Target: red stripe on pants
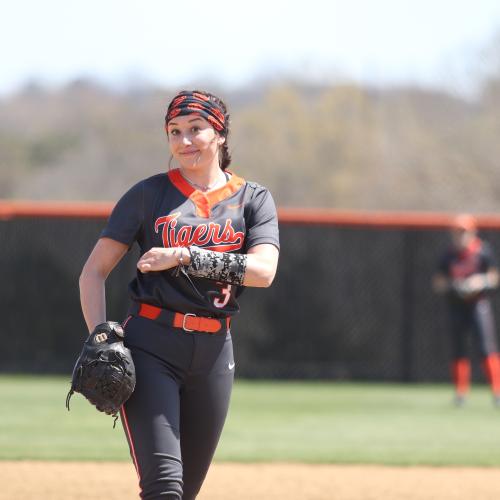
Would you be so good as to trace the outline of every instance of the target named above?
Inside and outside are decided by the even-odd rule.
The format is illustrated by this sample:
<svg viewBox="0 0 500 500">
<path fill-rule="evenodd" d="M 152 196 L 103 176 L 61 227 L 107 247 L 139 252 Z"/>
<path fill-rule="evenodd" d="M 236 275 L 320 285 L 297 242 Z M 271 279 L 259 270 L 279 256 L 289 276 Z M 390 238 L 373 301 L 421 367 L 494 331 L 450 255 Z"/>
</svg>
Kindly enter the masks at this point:
<svg viewBox="0 0 500 500">
<path fill-rule="evenodd" d="M 122 406 L 120 411 L 126 434 L 127 438 L 130 448 L 131 454 L 133 461 L 139 480 L 141 479 L 138 461 L 136 455 L 134 443 L 128 422 L 128 421 L 124 406 Z"/>
</svg>

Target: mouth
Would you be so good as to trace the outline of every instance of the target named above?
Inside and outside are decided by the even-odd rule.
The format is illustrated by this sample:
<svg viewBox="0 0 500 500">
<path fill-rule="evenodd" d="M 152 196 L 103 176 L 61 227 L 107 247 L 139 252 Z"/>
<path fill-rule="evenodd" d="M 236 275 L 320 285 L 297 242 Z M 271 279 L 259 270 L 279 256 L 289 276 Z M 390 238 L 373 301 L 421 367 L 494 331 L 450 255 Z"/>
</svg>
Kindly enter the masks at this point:
<svg viewBox="0 0 500 500">
<path fill-rule="evenodd" d="M 196 155 L 194 154 L 199 154 L 199 150 L 186 150 L 188 151 L 183 151 L 179 153 L 180 155 L 185 157 L 187 156 Z"/>
</svg>

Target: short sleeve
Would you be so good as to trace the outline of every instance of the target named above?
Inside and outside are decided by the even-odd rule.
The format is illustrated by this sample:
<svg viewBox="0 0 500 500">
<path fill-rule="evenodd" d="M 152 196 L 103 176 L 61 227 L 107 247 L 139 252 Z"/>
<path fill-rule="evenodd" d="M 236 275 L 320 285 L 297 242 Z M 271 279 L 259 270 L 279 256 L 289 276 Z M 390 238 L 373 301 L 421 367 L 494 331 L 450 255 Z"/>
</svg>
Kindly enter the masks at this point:
<svg viewBox="0 0 500 500">
<path fill-rule="evenodd" d="M 270 192 L 265 187 L 257 186 L 255 190 L 254 195 L 248 203 L 248 207 L 246 219 L 246 226 L 247 226 L 245 246 L 247 250 L 255 245 L 264 244 L 271 244 L 280 249 L 279 238 L 278 218 L 275 204 Z"/>
<path fill-rule="evenodd" d="M 101 233 L 100 237 L 107 237 L 130 246 L 136 241 L 140 230 L 143 224 L 143 181 L 134 186 L 122 196 L 113 209 L 106 226 Z"/>
<path fill-rule="evenodd" d="M 481 257 L 482 271 L 485 272 L 492 268 L 498 267 L 497 259 L 496 259 L 491 246 L 487 242 L 483 242 L 481 253 Z"/>
</svg>

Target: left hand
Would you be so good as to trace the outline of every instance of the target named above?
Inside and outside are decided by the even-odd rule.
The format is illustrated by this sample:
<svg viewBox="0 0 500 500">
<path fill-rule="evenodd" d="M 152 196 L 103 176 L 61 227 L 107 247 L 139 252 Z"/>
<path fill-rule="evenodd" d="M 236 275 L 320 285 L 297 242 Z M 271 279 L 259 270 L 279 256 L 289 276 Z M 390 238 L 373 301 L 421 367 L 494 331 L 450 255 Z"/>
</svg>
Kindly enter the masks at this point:
<svg viewBox="0 0 500 500">
<path fill-rule="evenodd" d="M 464 280 L 466 286 L 470 291 L 472 293 L 477 293 L 483 291 L 485 288 L 486 284 L 485 280 L 487 276 L 480 274 L 473 274 Z"/>
<path fill-rule="evenodd" d="M 175 267 L 179 264 L 179 258 L 181 254 L 181 248 L 171 248 L 153 247 L 140 258 L 137 264 L 137 268 L 143 273 L 154 271 L 160 271 L 169 269 Z"/>
<path fill-rule="evenodd" d="M 453 287 L 457 295 L 464 299 L 468 299 L 478 295 L 480 293 L 486 288 L 486 276 L 482 274 L 474 274 L 466 278 L 455 280 L 453 284 Z"/>
</svg>

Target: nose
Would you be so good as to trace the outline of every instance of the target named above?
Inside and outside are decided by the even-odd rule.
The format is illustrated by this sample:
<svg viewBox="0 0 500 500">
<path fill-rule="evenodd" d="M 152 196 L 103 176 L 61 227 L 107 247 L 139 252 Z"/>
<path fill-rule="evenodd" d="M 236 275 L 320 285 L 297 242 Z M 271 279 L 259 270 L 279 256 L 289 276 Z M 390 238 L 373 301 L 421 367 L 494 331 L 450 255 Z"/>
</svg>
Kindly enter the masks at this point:
<svg viewBox="0 0 500 500">
<path fill-rule="evenodd" d="M 192 143 L 192 142 L 189 136 L 185 134 L 182 138 L 182 143 L 185 145 L 191 145 Z"/>
</svg>

